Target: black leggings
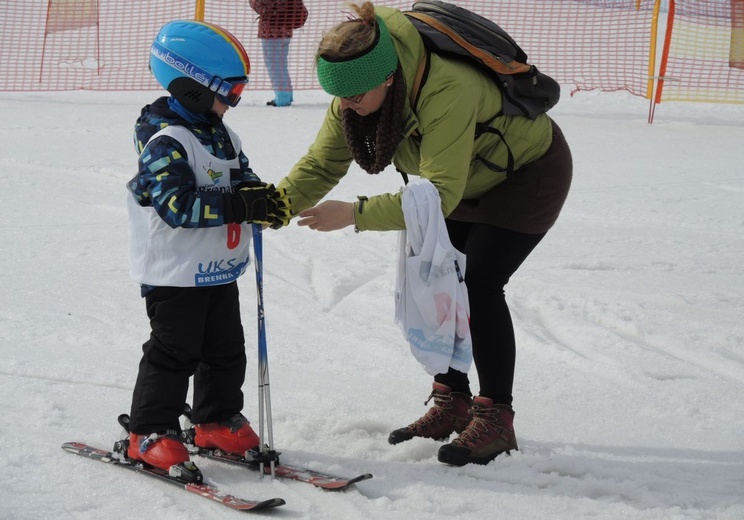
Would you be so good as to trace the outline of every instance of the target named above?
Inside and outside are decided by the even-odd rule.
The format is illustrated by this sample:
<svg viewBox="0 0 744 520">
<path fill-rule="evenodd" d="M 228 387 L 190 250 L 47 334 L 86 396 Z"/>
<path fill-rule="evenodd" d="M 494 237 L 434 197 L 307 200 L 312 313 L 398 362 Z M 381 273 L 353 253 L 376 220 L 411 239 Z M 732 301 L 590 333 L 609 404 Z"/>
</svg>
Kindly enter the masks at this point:
<svg viewBox="0 0 744 520">
<path fill-rule="evenodd" d="M 487 224 L 445 220 L 452 245 L 467 256 L 465 281 L 467 286 L 470 306 L 470 329 L 473 347 L 474 362 L 480 385 L 480 395 L 493 399 L 495 403 L 511 405 L 516 353 L 514 329 L 505 297 L 504 288 L 510 278 L 545 235 L 521 233 L 500 228 Z M 453 391 L 471 394 L 468 375 L 450 368 L 449 372 L 435 376 L 435 381 L 450 386 Z"/>
</svg>

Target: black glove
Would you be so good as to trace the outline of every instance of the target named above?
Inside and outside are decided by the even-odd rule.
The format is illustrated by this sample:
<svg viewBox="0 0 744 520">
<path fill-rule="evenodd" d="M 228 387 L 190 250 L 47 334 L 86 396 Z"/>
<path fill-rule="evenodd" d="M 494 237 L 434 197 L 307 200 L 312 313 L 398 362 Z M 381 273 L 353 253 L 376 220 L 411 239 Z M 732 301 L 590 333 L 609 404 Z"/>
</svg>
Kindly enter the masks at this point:
<svg viewBox="0 0 744 520">
<path fill-rule="evenodd" d="M 245 222 L 271 225 L 271 223 L 268 218 L 269 201 L 276 190 L 273 185 L 257 181 L 241 182 L 232 196 L 233 221 L 239 223 Z"/>
<path fill-rule="evenodd" d="M 279 229 L 280 227 L 288 225 L 291 219 L 290 200 L 286 194 L 286 190 L 281 188 L 273 190 L 274 191 L 269 198 L 267 214 L 271 229 Z"/>
</svg>

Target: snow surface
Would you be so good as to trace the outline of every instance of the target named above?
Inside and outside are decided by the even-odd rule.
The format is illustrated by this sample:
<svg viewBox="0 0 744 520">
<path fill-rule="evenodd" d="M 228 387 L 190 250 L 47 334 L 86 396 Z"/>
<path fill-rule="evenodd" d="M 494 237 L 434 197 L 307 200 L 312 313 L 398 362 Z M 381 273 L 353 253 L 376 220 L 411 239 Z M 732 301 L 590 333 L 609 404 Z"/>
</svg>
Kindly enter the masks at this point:
<svg viewBox="0 0 744 520">
<path fill-rule="evenodd" d="M 296 226 L 264 233 L 265 297 L 275 442 L 285 460 L 346 474 L 373 472 L 374 478 L 345 493 L 328 493 L 295 482 L 259 480 L 256 473 L 199 460 L 208 480 L 235 495 L 262 498 L 282 496 L 288 505 L 260 516 L 288 519 L 390 520 L 499 519 L 700 519 L 741 520 L 744 516 L 744 105 L 661 104 L 652 125 L 647 124 L 648 101 L 624 94 L 581 93 L 564 99 L 551 113 L 564 130 L 575 155 L 575 179 L 563 216 L 507 287 L 519 344 L 514 403 L 520 451 L 484 466 L 448 467 L 436 461 L 438 442 L 416 439 L 393 447 L 386 442 L 388 433 L 423 414 L 431 380 L 412 357 L 392 315 L 397 233 L 315 232 Z M 151 480 L 73 456 L 59 449 L 62 442 L 78 440 L 108 448 L 120 436 L 116 416 L 128 410 L 142 345 L 149 332 L 143 301 L 129 277 L 124 185 L 136 171 L 131 131 L 141 106 L 157 98 L 159 92 L 62 92 L 54 93 L 0 93 L 1 221 L 0 228 L 0 513 L 1 519 L 237 519 L 240 514 Z M 329 97 L 319 92 L 296 92 L 297 104 L 287 110 L 265 107 L 269 92 L 251 92 L 225 119 L 240 135 L 257 174 L 276 183 L 306 150 L 322 120 Z M 251 270 L 240 282 L 250 364 L 245 387 L 247 417 L 257 417 L 255 279 Z M 393 168 L 371 177 L 355 167 L 329 197 L 342 199 L 397 190 L 402 182 Z"/>
</svg>

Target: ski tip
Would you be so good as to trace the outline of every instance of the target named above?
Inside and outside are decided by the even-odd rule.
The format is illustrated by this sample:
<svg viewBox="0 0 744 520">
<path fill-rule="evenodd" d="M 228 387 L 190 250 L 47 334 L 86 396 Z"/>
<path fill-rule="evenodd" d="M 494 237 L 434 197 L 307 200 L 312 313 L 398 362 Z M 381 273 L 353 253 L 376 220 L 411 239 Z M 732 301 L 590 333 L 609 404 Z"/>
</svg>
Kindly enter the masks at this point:
<svg viewBox="0 0 744 520">
<path fill-rule="evenodd" d="M 265 509 L 269 508 L 278 507 L 286 504 L 285 500 L 281 498 L 272 498 L 259 502 L 252 508 L 249 510 L 254 510 Z"/>
<path fill-rule="evenodd" d="M 68 442 L 64 442 L 61 446 L 62 449 L 68 451 L 76 452 L 86 447 L 86 444 L 80 442 L 74 441 L 70 441 Z"/>
<path fill-rule="evenodd" d="M 369 479 L 373 478 L 373 474 L 368 473 L 352 478 L 345 481 L 335 482 L 331 482 L 318 486 L 327 491 L 346 491 L 355 484 Z"/>
</svg>

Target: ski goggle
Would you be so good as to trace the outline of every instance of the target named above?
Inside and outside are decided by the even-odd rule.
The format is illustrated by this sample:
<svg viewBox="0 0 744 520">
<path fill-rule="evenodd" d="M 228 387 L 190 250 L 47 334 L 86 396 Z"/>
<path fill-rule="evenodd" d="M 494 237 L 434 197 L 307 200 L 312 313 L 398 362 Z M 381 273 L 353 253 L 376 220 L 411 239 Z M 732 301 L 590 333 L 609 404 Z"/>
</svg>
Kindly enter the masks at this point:
<svg viewBox="0 0 744 520">
<path fill-rule="evenodd" d="M 212 90 L 220 101 L 234 108 L 239 103 L 243 91 L 248 82 L 247 76 L 227 78 L 221 78 L 214 76 L 210 82 L 209 89 Z"/>
<path fill-rule="evenodd" d="M 246 76 L 223 78 L 212 74 L 155 41 L 151 47 L 151 55 L 178 71 L 183 75 L 190 78 L 214 92 L 218 99 L 231 107 L 235 107 L 240 100 L 243 91 L 248 81 L 248 77 Z"/>
</svg>

